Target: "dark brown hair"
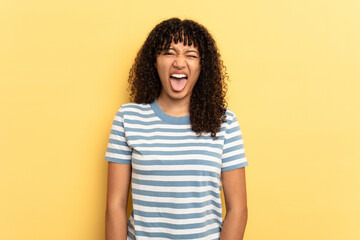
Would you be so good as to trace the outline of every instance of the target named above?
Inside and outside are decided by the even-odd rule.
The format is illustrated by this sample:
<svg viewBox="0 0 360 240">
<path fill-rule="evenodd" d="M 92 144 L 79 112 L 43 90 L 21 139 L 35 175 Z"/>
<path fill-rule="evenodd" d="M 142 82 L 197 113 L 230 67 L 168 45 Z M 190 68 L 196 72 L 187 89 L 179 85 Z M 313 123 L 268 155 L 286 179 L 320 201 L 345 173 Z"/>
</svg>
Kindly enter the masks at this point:
<svg viewBox="0 0 360 240">
<path fill-rule="evenodd" d="M 181 42 L 185 45 L 193 45 L 198 48 L 200 56 L 201 71 L 198 79 L 193 89 L 190 102 L 190 118 L 192 130 L 199 135 L 203 133 L 210 133 L 214 139 L 219 131 L 222 123 L 225 122 L 226 103 L 225 96 L 227 88 L 225 81 L 228 78 L 226 72 L 226 67 L 224 66 L 214 39 L 204 26 L 192 20 L 181 20 L 177 18 L 171 18 L 160 23 L 151 31 L 138 53 L 129 75 L 130 91 L 130 100 L 137 103 L 152 103 L 160 95 L 161 87 L 161 83 L 155 66 L 156 58 L 162 50 L 169 49 L 172 40 L 176 43 Z"/>
</svg>

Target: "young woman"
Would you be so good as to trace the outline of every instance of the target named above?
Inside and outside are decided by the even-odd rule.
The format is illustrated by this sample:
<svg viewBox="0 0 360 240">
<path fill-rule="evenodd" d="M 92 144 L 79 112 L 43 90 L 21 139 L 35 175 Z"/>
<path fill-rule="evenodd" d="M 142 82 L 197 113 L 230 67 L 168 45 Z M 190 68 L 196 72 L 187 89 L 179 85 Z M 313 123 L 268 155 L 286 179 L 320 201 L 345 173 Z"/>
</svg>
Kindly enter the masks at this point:
<svg viewBox="0 0 360 240">
<path fill-rule="evenodd" d="M 225 96 L 226 88 L 226 73 L 214 40 L 205 27 L 193 21 L 173 18 L 160 23 L 152 30 L 138 54 L 129 75 L 132 103 L 122 105 L 116 114 L 113 123 L 105 159 L 108 161 L 108 187 L 106 217 L 106 240 L 145 239 L 183 239 L 210 240 L 215 239 L 228 240 L 243 239 L 247 218 L 247 206 L 244 168 L 247 164 L 241 133 L 235 114 L 226 108 Z M 133 202 L 133 211 L 128 221 L 126 217 L 127 200 L 130 183 Z M 222 221 L 221 184 L 223 188 L 226 206 L 226 218 Z"/>
</svg>

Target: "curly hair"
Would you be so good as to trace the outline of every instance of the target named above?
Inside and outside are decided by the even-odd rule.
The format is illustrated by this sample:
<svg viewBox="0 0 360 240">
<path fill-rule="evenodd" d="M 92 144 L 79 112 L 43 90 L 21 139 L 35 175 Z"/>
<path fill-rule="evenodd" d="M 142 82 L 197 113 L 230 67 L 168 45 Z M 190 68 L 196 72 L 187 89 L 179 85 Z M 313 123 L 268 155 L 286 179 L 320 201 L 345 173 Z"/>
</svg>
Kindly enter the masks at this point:
<svg viewBox="0 0 360 240">
<path fill-rule="evenodd" d="M 200 63 L 201 69 L 199 77 L 193 89 L 190 101 L 190 120 L 192 130 L 199 135 L 203 133 L 210 133 L 213 138 L 216 139 L 222 123 L 226 122 L 226 102 L 225 98 L 227 87 L 225 82 L 228 78 L 227 74 L 214 39 L 204 26 L 192 20 L 181 20 L 177 18 L 171 18 L 160 23 L 151 31 L 143 45 L 136 56 L 135 61 L 130 71 L 128 80 L 130 84 L 130 100 L 137 103 L 152 103 L 160 95 L 161 89 L 161 82 L 155 65 L 157 56 L 164 50 L 169 49 L 172 42 L 176 43 L 181 42 L 185 45 L 197 47 L 200 55 Z"/>
</svg>

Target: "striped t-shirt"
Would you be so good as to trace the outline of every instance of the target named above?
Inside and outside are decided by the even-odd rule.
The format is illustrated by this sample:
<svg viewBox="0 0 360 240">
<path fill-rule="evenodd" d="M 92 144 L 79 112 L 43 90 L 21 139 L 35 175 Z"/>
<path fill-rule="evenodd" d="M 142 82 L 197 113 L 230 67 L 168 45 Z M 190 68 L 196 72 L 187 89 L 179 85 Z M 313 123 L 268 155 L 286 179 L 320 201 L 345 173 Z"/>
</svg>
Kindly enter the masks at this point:
<svg viewBox="0 0 360 240">
<path fill-rule="evenodd" d="M 222 124 L 221 129 L 217 134 L 218 138 L 214 140 L 208 133 L 198 136 L 191 130 L 190 116 L 178 117 L 171 116 L 163 112 L 155 100 L 152 104 L 140 104 L 130 103 L 122 105 L 115 115 L 111 131 L 105 160 L 123 164 L 132 164 L 131 192 L 133 201 L 133 211 L 128 222 L 128 230 L 127 239 L 183 239 L 210 240 L 219 238 L 222 225 L 222 208 L 220 195 L 221 189 L 221 172 L 244 167 L 248 165 L 245 155 L 242 137 L 238 122 L 233 112 L 226 110 L 226 122 Z"/>
</svg>

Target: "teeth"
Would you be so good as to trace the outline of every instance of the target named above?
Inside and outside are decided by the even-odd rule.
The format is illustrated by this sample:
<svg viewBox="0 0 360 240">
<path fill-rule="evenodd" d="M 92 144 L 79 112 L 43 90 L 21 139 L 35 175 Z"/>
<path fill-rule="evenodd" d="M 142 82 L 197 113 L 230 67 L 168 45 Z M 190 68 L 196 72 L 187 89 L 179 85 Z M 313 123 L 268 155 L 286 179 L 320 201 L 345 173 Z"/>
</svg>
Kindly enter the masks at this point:
<svg viewBox="0 0 360 240">
<path fill-rule="evenodd" d="M 185 78 L 188 77 L 184 74 L 172 74 L 171 77 L 178 78 Z"/>
</svg>

